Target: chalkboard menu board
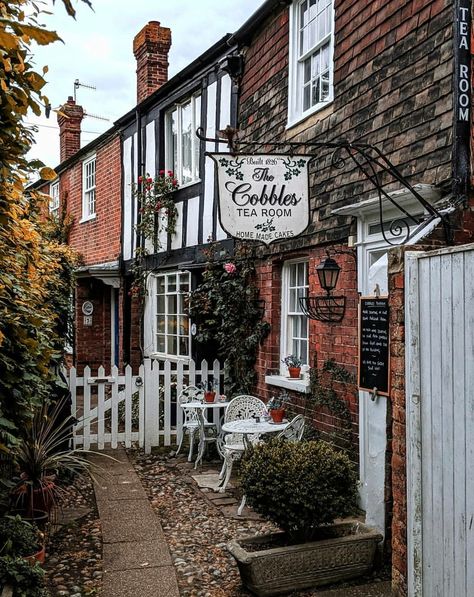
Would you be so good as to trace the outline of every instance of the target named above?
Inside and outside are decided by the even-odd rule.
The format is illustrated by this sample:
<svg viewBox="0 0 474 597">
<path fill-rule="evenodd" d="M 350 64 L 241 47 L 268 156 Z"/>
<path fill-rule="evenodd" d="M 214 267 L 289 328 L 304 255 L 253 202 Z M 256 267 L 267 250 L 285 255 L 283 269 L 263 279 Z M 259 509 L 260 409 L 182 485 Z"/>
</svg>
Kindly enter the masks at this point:
<svg viewBox="0 0 474 597">
<path fill-rule="evenodd" d="M 387 298 L 366 298 L 360 298 L 359 321 L 359 367 L 358 384 L 360 390 L 373 391 L 375 387 L 379 395 L 388 395 L 389 389 L 389 310 Z"/>
</svg>

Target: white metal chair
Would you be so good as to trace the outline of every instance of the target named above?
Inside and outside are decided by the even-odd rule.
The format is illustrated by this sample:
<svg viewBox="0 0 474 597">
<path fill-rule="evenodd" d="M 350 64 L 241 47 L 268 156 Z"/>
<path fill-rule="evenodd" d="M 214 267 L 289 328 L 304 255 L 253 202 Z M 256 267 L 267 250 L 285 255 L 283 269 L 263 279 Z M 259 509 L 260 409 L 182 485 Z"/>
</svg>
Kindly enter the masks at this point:
<svg viewBox="0 0 474 597">
<path fill-rule="evenodd" d="M 218 439 L 218 433 L 217 428 L 215 424 L 208 423 L 204 416 L 203 412 L 201 410 L 197 410 L 196 414 L 198 419 L 199 427 L 199 441 L 198 452 L 194 468 L 196 469 L 200 461 L 202 464 L 202 459 L 207 446 L 210 443 L 217 443 Z"/>
<path fill-rule="evenodd" d="M 219 452 L 224 456 L 224 462 L 218 479 L 225 479 L 219 489 L 220 492 L 224 492 L 230 479 L 233 463 L 240 459 L 245 449 L 243 438 L 243 434 L 235 433 L 231 433 L 224 436 L 223 440 L 219 446 Z M 236 420 L 247 419 L 257 416 L 263 416 L 267 410 L 264 402 L 258 398 L 250 395 L 241 395 L 234 398 L 226 409 L 224 420 L 225 423 Z M 249 437 L 250 442 L 257 438 Z"/>
<path fill-rule="evenodd" d="M 284 439 L 293 442 L 297 442 L 301 441 L 303 435 L 305 424 L 305 420 L 302 415 L 298 415 L 293 418 L 285 429 L 278 434 L 277 439 Z"/>
<path fill-rule="evenodd" d="M 185 407 L 186 403 L 196 401 L 202 401 L 204 397 L 204 393 L 203 390 L 194 386 L 189 386 L 182 390 L 178 397 L 178 404 L 183 412 L 184 418 L 181 437 L 179 445 L 176 453 L 177 455 L 180 451 L 185 433 L 189 435 L 189 446 L 188 461 L 190 462 L 192 459 L 195 436 L 199 438 L 200 423 L 196 409 Z M 208 423 L 204 418 L 206 427 L 217 427 L 212 423 Z"/>
</svg>

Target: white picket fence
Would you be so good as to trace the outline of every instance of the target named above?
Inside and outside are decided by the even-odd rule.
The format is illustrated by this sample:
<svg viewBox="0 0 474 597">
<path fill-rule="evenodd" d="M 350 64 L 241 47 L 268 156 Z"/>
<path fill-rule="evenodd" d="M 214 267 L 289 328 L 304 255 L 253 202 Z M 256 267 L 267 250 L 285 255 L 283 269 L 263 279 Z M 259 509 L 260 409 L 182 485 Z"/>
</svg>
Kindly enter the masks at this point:
<svg viewBox="0 0 474 597">
<path fill-rule="evenodd" d="M 216 359 L 209 368 L 207 361 L 202 361 L 198 370 L 193 359 L 186 363 L 146 359 L 135 375 L 130 366 L 126 367 L 123 375 L 119 375 L 118 367 L 112 367 L 109 375 L 105 375 L 105 367 L 99 367 L 95 376 L 89 367 L 85 367 L 82 376 L 78 376 L 75 367 L 71 368 L 68 373 L 69 386 L 72 397 L 72 408 L 78 421 L 74 428 L 74 447 L 101 450 L 106 447 L 117 448 L 119 441 L 129 448 L 135 441 L 149 453 L 152 447 L 162 445 L 169 446 L 180 441 L 182 431 L 182 413 L 177 404 L 177 397 L 184 387 L 215 380 L 216 392 L 220 394 L 222 367 Z"/>
</svg>

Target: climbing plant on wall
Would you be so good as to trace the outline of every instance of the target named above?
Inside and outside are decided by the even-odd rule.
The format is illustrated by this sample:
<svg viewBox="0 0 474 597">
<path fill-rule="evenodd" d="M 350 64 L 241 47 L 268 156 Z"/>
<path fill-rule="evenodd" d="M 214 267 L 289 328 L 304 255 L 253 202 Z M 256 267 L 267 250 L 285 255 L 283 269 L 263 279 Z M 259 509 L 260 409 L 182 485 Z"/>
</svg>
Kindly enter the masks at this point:
<svg viewBox="0 0 474 597">
<path fill-rule="evenodd" d="M 202 281 L 189 297 L 189 315 L 197 325 L 196 342 L 203 344 L 213 343 L 220 358 L 226 362 L 225 377 L 224 382 L 227 394 L 231 396 L 240 393 L 250 393 L 256 381 L 255 365 L 259 346 L 269 333 L 270 325 L 262 319 L 262 306 L 259 300 L 258 291 L 255 281 L 255 262 L 252 248 L 243 244 L 239 245 L 233 257 L 226 256 L 216 243 L 212 243 L 207 253 L 207 261 Z"/>
</svg>

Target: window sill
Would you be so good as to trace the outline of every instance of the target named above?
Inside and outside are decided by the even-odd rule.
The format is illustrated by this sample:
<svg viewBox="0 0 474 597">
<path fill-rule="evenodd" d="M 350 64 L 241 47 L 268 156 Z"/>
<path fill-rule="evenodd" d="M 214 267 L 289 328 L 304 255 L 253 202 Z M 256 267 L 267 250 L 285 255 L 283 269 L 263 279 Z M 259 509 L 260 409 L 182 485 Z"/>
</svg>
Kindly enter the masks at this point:
<svg viewBox="0 0 474 597">
<path fill-rule="evenodd" d="M 265 376 L 265 384 L 279 387 L 297 392 L 306 394 L 310 393 L 310 383 L 309 379 L 292 379 L 288 377 L 277 375 L 270 376 Z"/>
<path fill-rule="evenodd" d="M 191 358 L 186 356 L 179 356 L 161 353 L 156 352 L 152 352 L 147 356 L 154 360 L 165 361 L 176 362 L 174 363 L 182 362 L 186 364 L 190 362 Z"/>
<path fill-rule="evenodd" d="M 312 108 L 303 113 L 290 115 L 288 117 L 288 122 L 285 128 L 288 130 L 303 122 L 305 120 L 311 116 L 317 113 L 322 111 L 327 108 L 330 107 L 334 100 L 332 97 L 331 99 L 320 103 L 316 105 Z"/>
<path fill-rule="evenodd" d="M 91 221 L 96 219 L 97 217 L 96 213 L 91 215 L 82 217 L 79 221 L 80 224 L 83 223 Z"/>
</svg>

